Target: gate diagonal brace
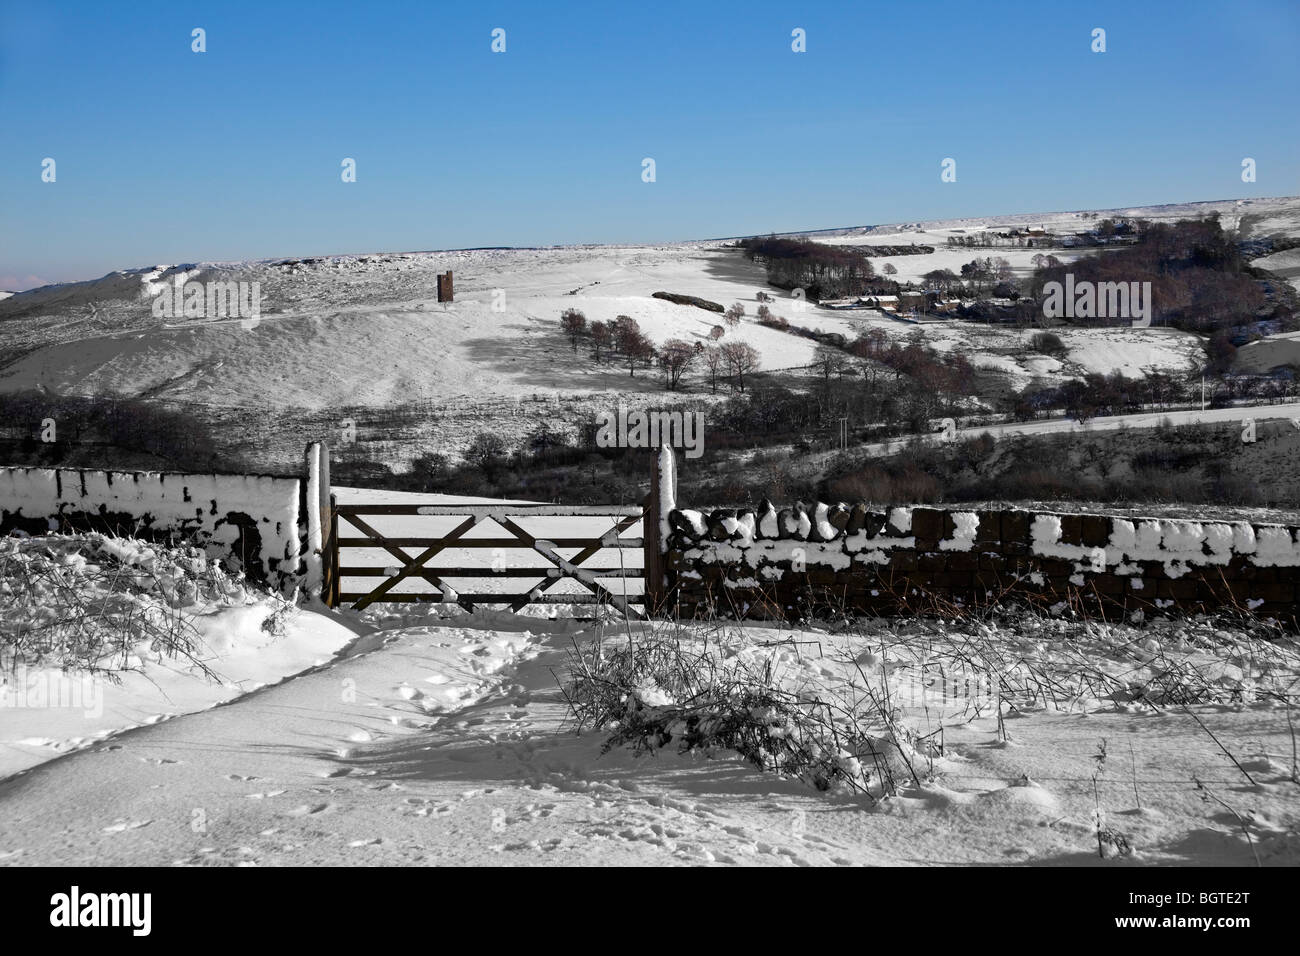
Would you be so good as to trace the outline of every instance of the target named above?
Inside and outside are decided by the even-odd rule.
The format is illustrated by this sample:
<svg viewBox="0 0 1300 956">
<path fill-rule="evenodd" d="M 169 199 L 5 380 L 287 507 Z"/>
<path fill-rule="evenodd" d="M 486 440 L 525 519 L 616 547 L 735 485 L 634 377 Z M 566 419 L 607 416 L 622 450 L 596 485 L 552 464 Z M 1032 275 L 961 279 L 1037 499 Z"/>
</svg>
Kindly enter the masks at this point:
<svg viewBox="0 0 1300 956">
<path fill-rule="evenodd" d="M 476 525 L 479 519 L 473 516 L 468 517 L 451 532 L 417 556 L 412 558 L 399 548 L 390 544 L 385 537 L 356 516 L 344 514 L 344 519 L 352 523 L 365 534 L 379 542 L 384 549 L 402 561 L 404 565 L 397 574 L 383 581 L 353 605 L 353 610 L 363 610 L 402 581 L 419 572 L 419 576 L 433 584 L 444 597 L 450 589 L 439 577 L 423 565 Z M 473 612 L 473 604 L 457 599 L 458 603 L 468 611 Z"/>
<path fill-rule="evenodd" d="M 626 614 L 640 616 L 623 597 L 598 586 L 598 576 L 588 569 L 577 566 L 600 551 L 603 545 L 604 538 L 585 549 L 571 560 L 565 559 L 555 553 L 555 547 L 551 542 L 533 536 L 504 514 L 493 514 L 492 518 L 542 556 L 553 563 L 564 575 L 581 584 L 598 597 L 604 597 Z M 512 603 L 512 611 L 517 612 L 532 601 L 532 595 L 544 593 L 560 581 L 563 577 L 555 577 Z M 614 531 L 621 531 L 640 520 L 640 516 L 630 516 L 622 520 Z"/>
</svg>

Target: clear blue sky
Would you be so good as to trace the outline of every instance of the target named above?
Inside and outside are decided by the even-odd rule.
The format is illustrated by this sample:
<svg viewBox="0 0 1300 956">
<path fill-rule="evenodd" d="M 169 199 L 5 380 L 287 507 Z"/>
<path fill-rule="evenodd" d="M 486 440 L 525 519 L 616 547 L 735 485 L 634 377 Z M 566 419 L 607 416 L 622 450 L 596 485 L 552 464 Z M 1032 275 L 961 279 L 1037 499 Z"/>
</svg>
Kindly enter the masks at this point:
<svg viewBox="0 0 1300 956">
<path fill-rule="evenodd" d="M 658 241 L 896 221 L 1300 193 L 1300 2 L 917 2 L 467 3 L 15 2 L 0 0 L 0 288 L 16 289 L 157 263 L 465 246 Z M 1258 161 L 1258 182 L 1241 183 L 1240 162 L 1246 155 Z M 342 158 L 357 159 L 357 183 L 340 182 Z M 957 159 L 957 183 L 940 182 L 940 161 Z M 207 53 L 190 52 L 193 27 L 207 29 Z M 1092 28 L 1107 30 L 1107 53 L 1090 51 Z M 791 29 L 807 31 L 807 53 L 791 52 Z M 641 182 L 642 158 L 656 159 L 657 183 Z M 57 160 L 57 183 L 40 181 L 43 158 Z M 491 53 L 491 30 L 506 29 L 506 53 Z"/>
</svg>

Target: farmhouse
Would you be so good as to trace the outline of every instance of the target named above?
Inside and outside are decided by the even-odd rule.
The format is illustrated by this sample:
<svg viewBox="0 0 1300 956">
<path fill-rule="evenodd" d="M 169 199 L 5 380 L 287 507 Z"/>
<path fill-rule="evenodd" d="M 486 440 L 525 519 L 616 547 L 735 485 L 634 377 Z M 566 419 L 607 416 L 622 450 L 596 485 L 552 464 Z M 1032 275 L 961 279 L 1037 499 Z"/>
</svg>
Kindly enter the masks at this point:
<svg viewBox="0 0 1300 956">
<path fill-rule="evenodd" d="M 928 300 L 926 293 L 922 292 L 905 292 L 899 295 L 899 310 L 919 310 L 923 311 L 927 308 Z"/>
</svg>

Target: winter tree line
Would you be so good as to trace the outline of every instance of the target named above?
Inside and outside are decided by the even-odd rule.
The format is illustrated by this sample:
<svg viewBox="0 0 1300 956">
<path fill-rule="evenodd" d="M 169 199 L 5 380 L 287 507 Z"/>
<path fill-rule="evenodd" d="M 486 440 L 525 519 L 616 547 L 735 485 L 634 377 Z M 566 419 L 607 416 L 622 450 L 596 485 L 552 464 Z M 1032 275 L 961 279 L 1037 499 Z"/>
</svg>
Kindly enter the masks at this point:
<svg viewBox="0 0 1300 956">
<path fill-rule="evenodd" d="M 633 378 L 637 371 L 657 368 L 663 375 L 664 387 L 676 391 L 688 371 L 698 369 L 705 376 L 712 391 L 716 392 L 720 383 L 727 383 L 733 390 L 744 391 L 747 377 L 759 367 L 760 355 L 750 344 L 736 339 L 722 341 L 728 331 L 738 327 L 745 313 L 742 303 L 735 303 L 724 312 L 722 324 L 713 325 L 709 334 L 709 343 L 672 338 L 657 346 L 640 328 L 635 319 L 624 314 L 607 321 L 589 321 L 583 312 L 575 308 L 565 309 L 560 320 L 562 330 L 569 339 L 575 356 L 584 345 L 594 363 L 610 362 L 627 369 Z M 771 315 L 766 305 L 759 305 L 760 318 Z"/>
</svg>

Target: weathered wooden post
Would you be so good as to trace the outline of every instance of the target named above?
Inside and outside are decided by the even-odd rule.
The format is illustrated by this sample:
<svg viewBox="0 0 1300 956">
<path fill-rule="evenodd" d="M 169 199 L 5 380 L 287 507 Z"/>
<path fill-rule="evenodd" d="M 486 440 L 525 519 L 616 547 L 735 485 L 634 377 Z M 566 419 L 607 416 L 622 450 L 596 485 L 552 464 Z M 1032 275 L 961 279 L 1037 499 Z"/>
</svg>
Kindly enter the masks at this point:
<svg viewBox="0 0 1300 956">
<path fill-rule="evenodd" d="M 326 605 L 332 608 L 339 605 L 341 588 L 338 537 L 338 519 L 336 498 L 330 493 L 328 501 L 329 519 L 325 558 L 328 570 L 324 591 Z"/>
<path fill-rule="evenodd" d="M 671 530 L 668 517 L 675 508 L 677 491 L 674 453 L 670 447 L 665 445 L 660 448 L 655 460 L 648 504 L 643 517 L 643 538 L 646 612 L 648 616 L 659 613 L 666 603 L 668 587 L 666 553 Z"/>
</svg>

